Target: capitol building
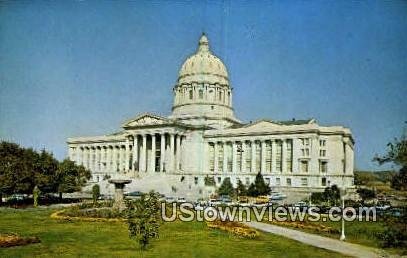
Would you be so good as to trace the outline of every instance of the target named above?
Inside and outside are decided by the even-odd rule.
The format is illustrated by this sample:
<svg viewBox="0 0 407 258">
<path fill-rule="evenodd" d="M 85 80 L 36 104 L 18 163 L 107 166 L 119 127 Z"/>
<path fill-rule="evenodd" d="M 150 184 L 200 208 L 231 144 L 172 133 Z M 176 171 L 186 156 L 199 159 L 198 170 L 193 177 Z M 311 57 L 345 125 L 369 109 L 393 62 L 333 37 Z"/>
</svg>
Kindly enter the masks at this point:
<svg viewBox="0 0 407 258">
<path fill-rule="evenodd" d="M 69 158 L 92 171 L 92 184 L 106 182 L 108 178 L 129 178 L 133 181 L 128 190 L 136 190 L 145 191 L 153 189 L 169 196 L 183 196 L 188 198 L 206 197 L 214 192 L 208 182 L 219 187 L 225 178 L 229 178 L 235 186 L 239 180 L 247 185 L 254 181 L 256 174 L 260 172 L 273 191 L 283 192 L 289 196 L 307 196 L 310 192 L 321 191 L 326 187 L 335 184 L 339 186 L 353 189 L 354 169 L 354 141 L 350 129 L 342 126 L 320 126 L 315 119 L 303 120 L 276 121 L 268 119 L 245 123 L 235 117 L 233 106 L 233 89 L 230 83 L 227 69 L 222 60 L 212 53 L 207 36 L 203 34 L 200 39 L 196 53 L 191 56 L 182 64 L 176 84 L 172 90 L 174 100 L 171 115 L 166 117 L 148 113 L 141 114 L 123 123 L 120 130 L 113 134 L 88 137 L 74 137 L 67 140 Z"/>
</svg>

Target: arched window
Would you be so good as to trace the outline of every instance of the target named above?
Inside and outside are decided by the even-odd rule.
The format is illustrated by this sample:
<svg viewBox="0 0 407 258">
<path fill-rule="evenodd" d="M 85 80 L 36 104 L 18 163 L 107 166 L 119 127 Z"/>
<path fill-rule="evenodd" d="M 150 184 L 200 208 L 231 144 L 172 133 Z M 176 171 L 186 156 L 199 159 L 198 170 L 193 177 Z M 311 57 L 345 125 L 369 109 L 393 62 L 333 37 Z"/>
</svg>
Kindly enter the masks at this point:
<svg viewBox="0 0 407 258">
<path fill-rule="evenodd" d="M 189 90 L 189 99 L 192 100 L 193 98 L 193 91 L 191 90 Z"/>
<path fill-rule="evenodd" d="M 199 92 L 199 99 L 203 99 L 203 95 L 204 93 L 202 89 L 200 89 Z"/>
</svg>

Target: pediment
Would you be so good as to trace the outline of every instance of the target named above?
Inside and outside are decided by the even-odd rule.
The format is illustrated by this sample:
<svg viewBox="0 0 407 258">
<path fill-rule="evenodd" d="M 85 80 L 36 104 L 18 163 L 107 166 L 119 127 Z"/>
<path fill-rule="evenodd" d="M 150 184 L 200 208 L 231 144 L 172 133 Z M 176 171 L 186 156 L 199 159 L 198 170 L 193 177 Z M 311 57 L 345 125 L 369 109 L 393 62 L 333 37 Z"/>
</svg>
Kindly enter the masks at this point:
<svg viewBox="0 0 407 258">
<path fill-rule="evenodd" d="M 166 118 L 150 114 L 142 114 L 133 119 L 130 120 L 124 123 L 123 127 L 127 128 L 128 127 L 142 127 L 146 126 L 163 125 L 168 123 L 170 121 Z"/>
<path fill-rule="evenodd" d="M 245 128 L 248 129 L 256 131 L 256 130 L 271 129 L 277 129 L 282 127 L 282 125 L 274 122 L 273 121 L 265 120 L 261 120 L 257 122 L 254 122 L 256 123 L 246 125 Z"/>
</svg>

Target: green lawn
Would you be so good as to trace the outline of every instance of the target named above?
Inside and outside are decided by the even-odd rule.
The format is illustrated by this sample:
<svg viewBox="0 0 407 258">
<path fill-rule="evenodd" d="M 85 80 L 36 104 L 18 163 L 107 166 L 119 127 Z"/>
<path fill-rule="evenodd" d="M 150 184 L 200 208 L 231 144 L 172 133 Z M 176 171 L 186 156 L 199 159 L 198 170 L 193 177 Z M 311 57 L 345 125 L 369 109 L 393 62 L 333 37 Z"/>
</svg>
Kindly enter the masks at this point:
<svg viewBox="0 0 407 258">
<path fill-rule="evenodd" d="M 154 240 L 151 246 L 147 251 L 141 252 L 135 242 L 129 239 L 126 225 L 122 223 L 90 222 L 69 222 L 53 220 L 48 217 L 53 211 L 49 209 L 28 209 L 24 210 L 0 209 L 0 233 L 14 232 L 26 236 L 38 236 L 43 243 L 20 247 L 6 248 L 0 249 L 0 257 L 79 257 L 166 257 L 292 257 L 339 257 L 339 254 L 316 248 L 285 238 L 269 234 L 263 234 L 257 239 L 253 240 L 243 239 L 221 231 L 208 229 L 204 223 L 194 222 L 183 222 L 163 223 L 160 232 L 160 239 Z"/>
<path fill-rule="evenodd" d="M 384 224 L 379 217 L 376 222 L 370 221 L 359 221 L 357 220 L 353 221 L 345 222 L 345 229 L 346 241 L 353 243 L 372 247 L 377 248 L 381 248 L 380 243 L 376 235 L 379 233 L 383 232 L 385 228 L 385 224 Z M 340 239 L 340 233 L 333 233 L 329 233 L 308 229 L 294 228 L 294 229 L 310 233 L 318 234 L 324 236 L 336 239 Z M 340 232 L 341 230 L 341 221 L 334 222 L 330 220 L 326 221 L 308 222 L 312 224 L 328 226 L 334 229 L 336 229 Z M 391 253 L 400 254 L 404 255 L 407 254 L 407 250 L 402 248 L 386 248 L 385 250 Z M 264 222 L 268 222 L 266 217 Z M 278 226 L 278 222 L 273 224 Z M 251 217 L 254 218 L 254 216 Z"/>
</svg>

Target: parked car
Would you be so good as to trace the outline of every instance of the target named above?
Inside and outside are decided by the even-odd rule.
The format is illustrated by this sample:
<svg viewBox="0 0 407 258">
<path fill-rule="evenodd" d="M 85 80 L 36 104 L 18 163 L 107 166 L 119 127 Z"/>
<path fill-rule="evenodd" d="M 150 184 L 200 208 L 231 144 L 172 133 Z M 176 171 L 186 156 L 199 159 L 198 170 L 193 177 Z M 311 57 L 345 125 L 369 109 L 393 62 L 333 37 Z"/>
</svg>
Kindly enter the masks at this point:
<svg viewBox="0 0 407 258">
<path fill-rule="evenodd" d="M 208 201 L 208 205 L 211 206 L 216 206 L 221 205 L 221 200 L 217 199 L 211 199 Z"/>
<path fill-rule="evenodd" d="M 268 196 L 270 201 L 274 201 L 286 199 L 288 197 L 284 194 L 279 192 L 273 192 L 275 193 L 270 193 L 272 194 Z"/>
<path fill-rule="evenodd" d="M 187 202 L 185 198 L 183 197 L 178 197 L 176 202 L 179 204 L 184 203 L 186 203 Z"/>
<path fill-rule="evenodd" d="M 125 194 L 125 196 L 131 199 L 140 199 L 143 194 L 142 192 L 138 191 L 133 191 L 135 192 L 130 192 Z"/>
</svg>

